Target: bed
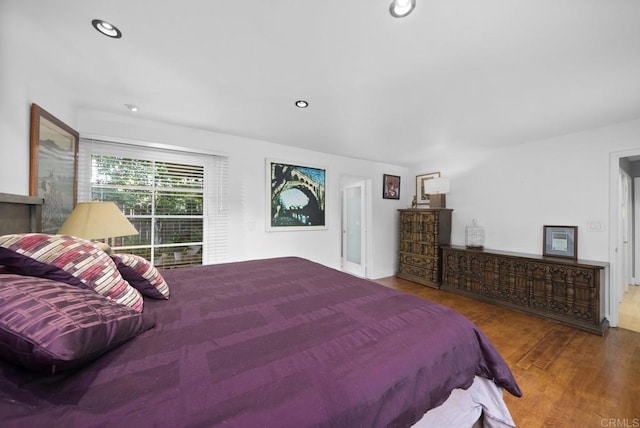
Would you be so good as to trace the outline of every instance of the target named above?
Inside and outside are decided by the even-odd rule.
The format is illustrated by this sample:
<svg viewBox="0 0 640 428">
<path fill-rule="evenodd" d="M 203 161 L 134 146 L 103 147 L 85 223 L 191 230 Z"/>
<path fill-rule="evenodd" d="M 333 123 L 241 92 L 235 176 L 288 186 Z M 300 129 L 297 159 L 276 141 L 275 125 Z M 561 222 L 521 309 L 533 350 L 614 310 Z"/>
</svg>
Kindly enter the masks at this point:
<svg viewBox="0 0 640 428">
<path fill-rule="evenodd" d="M 0 359 L 0 416 L 3 427 L 104 427 L 108 426 L 171 427 L 272 427 L 373 427 L 442 426 L 515 426 L 501 396 L 503 389 L 516 396 L 522 394 L 509 368 L 485 335 L 464 317 L 443 306 L 344 273 L 301 258 L 287 257 L 158 271 L 171 293 L 164 298 L 149 298 L 144 292 L 141 312 L 81 286 L 77 287 L 48 278 L 38 278 L 4 267 L 0 280 L 19 284 L 46 281 L 38 284 L 38 294 L 45 287 L 60 288 L 123 313 L 136 322 L 127 338 L 78 361 L 62 370 Z M 0 235 L 24 230 L 0 230 Z"/>
</svg>

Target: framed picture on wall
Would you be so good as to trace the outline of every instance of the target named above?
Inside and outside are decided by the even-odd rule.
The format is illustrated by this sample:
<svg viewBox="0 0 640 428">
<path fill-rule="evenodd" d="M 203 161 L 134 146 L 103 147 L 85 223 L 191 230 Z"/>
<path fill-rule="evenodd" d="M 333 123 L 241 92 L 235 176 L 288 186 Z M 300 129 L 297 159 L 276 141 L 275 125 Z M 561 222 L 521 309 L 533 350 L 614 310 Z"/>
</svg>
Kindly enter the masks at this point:
<svg viewBox="0 0 640 428">
<path fill-rule="evenodd" d="M 431 179 L 435 178 L 440 177 L 440 172 L 432 172 L 434 173 L 429 173 L 421 175 L 416 176 L 416 199 L 417 205 L 429 206 L 430 202 L 429 195 L 424 192 L 424 182 Z"/>
<path fill-rule="evenodd" d="M 400 183 L 401 177 L 393 175 L 383 174 L 383 189 L 382 193 L 383 199 L 393 199 L 397 200 L 400 199 Z"/>
<path fill-rule="evenodd" d="M 555 226 L 545 225 L 543 228 L 543 256 L 564 257 L 566 258 L 577 259 L 578 226 Z"/>
<path fill-rule="evenodd" d="M 55 234 L 73 210 L 77 202 L 77 160 L 79 133 L 34 103 L 31 107 L 30 152 L 30 195 L 44 198 L 42 214 L 42 233 Z"/>
<path fill-rule="evenodd" d="M 284 162 L 267 159 L 266 166 L 267 196 L 267 231 L 280 231 L 326 229 L 327 225 L 326 212 L 326 199 L 327 169 L 321 167 Z"/>
</svg>

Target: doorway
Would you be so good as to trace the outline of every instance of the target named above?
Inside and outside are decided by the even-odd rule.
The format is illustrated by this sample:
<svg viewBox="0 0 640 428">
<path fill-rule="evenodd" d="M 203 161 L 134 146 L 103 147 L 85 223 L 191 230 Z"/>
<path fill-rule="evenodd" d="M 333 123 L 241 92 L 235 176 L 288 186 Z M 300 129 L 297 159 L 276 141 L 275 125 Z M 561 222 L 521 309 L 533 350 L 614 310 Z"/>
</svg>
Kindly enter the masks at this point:
<svg viewBox="0 0 640 428">
<path fill-rule="evenodd" d="M 367 188 L 367 182 L 364 180 L 348 180 L 342 187 L 342 237 L 341 260 L 342 270 L 351 274 L 361 277 L 366 278 L 367 274 L 367 209 L 368 205 Z"/>
<path fill-rule="evenodd" d="M 633 201 L 632 194 L 632 181 L 631 177 L 626 171 L 621 168 L 619 179 L 620 180 L 619 213 L 618 246 L 620 254 L 620 278 L 622 285 L 623 294 L 628 292 L 629 285 L 632 281 L 633 271 L 632 257 L 631 233 L 633 225 L 632 220 L 632 205 Z"/>
<path fill-rule="evenodd" d="M 638 197 L 638 190 L 633 177 L 640 177 L 640 153 L 640 149 L 627 150 L 629 151 L 610 153 L 610 245 L 609 252 L 610 256 L 609 289 L 606 305 L 611 326 L 629 328 L 628 304 L 630 285 L 638 281 L 639 269 L 637 249 L 636 245 L 640 244 L 637 234 L 640 227 L 638 205 L 640 201 Z M 636 167 L 631 166 L 636 162 Z"/>
<path fill-rule="evenodd" d="M 620 209 L 619 244 L 622 248 L 621 261 L 621 270 L 622 292 L 619 307 L 619 318 L 618 327 L 640 332 L 640 288 L 638 284 L 640 272 L 640 163 L 640 157 L 635 156 L 622 159 L 620 170 Z"/>
</svg>

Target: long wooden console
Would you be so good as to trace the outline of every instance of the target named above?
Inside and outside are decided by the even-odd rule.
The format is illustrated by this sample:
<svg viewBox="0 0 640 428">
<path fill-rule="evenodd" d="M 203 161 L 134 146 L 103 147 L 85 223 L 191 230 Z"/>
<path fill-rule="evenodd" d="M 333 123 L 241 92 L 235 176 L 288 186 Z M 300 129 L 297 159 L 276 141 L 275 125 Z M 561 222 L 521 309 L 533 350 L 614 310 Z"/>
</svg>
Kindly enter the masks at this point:
<svg viewBox="0 0 640 428">
<path fill-rule="evenodd" d="M 538 316 L 558 321 L 584 330 L 603 335 L 609 327 L 609 322 L 604 316 L 604 277 L 607 263 L 555 258 L 508 252 L 470 249 L 453 246 L 442 246 L 443 256 L 442 289 Z"/>
</svg>

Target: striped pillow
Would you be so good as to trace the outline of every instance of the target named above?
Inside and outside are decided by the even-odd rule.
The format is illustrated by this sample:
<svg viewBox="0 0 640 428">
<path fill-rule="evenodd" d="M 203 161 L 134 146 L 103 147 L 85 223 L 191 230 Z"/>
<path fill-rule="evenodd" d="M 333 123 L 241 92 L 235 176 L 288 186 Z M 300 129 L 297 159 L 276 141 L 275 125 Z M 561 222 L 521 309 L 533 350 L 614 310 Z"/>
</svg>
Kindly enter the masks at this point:
<svg viewBox="0 0 640 428">
<path fill-rule="evenodd" d="M 122 277 L 145 296 L 157 299 L 168 299 L 170 294 L 168 285 L 158 270 L 148 260 L 136 255 L 123 253 L 111 254 L 111 255 Z"/>
<path fill-rule="evenodd" d="M 143 308 L 143 300 L 141 294 L 123 279 L 114 263 L 108 255 L 91 242 L 75 237 L 63 235 L 50 235 L 37 233 L 0 235 L 0 265 L 4 265 L 10 272 L 31 276 L 46 278 L 89 289 L 120 303 L 142 312 Z"/>
</svg>

